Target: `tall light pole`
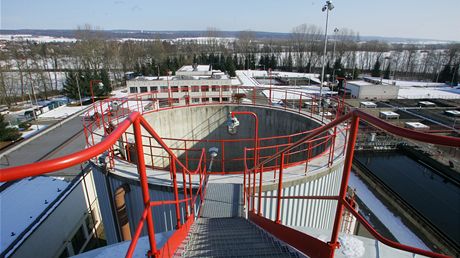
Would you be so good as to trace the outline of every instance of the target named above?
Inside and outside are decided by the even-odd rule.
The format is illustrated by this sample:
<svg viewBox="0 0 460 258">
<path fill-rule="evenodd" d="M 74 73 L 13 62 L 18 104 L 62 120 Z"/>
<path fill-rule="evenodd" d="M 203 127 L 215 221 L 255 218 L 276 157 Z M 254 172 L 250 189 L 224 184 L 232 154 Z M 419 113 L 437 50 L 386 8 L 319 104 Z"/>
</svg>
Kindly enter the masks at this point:
<svg viewBox="0 0 460 258">
<path fill-rule="evenodd" d="M 336 27 L 334 30 L 334 37 L 333 54 L 333 58 L 332 58 L 334 63 L 333 64 L 333 82 L 335 83 L 336 80 L 335 75 L 335 68 L 334 68 L 336 60 L 335 58 L 336 46 L 337 38 L 337 34 L 339 31 L 338 27 L 337 29 Z"/>
<path fill-rule="evenodd" d="M 325 65 L 326 59 L 327 45 L 328 25 L 328 21 L 329 11 L 331 11 L 334 7 L 334 6 L 331 1 L 328 0 L 322 9 L 323 12 L 326 11 L 326 22 L 325 33 L 324 50 L 322 60 L 322 70 L 321 77 L 320 94 L 319 99 L 321 103 L 322 100 L 322 91 L 324 80 Z"/>
<path fill-rule="evenodd" d="M 79 73 L 77 71 L 76 81 L 79 98 L 81 108 L 82 106 L 81 92 L 79 82 L 81 76 L 77 74 Z"/>
</svg>

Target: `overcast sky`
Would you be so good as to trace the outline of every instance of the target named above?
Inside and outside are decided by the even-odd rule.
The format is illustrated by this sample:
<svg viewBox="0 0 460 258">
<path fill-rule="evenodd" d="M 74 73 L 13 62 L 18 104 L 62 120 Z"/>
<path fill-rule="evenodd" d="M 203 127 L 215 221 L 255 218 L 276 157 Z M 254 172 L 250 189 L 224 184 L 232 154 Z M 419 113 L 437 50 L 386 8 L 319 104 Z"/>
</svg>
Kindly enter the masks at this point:
<svg viewBox="0 0 460 258">
<path fill-rule="evenodd" d="M 225 1 L 198 0 L 192 1 L 178 0 L 13 0 L 1 0 L 1 29 L 75 29 L 79 25 L 89 24 L 105 29 L 181 30 L 204 30 L 208 27 L 215 27 L 221 30 L 239 31 L 248 29 L 257 31 L 290 32 L 293 27 L 303 23 L 315 24 L 324 27 L 325 14 L 320 11 L 326 1 L 306 0 L 286 0 L 282 1 L 266 0 L 229 0 Z M 346 27 L 367 36 L 382 36 L 460 41 L 460 0 L 334 0 L 335 8 L 330 15 L 330 27 Z"/>
</svg>

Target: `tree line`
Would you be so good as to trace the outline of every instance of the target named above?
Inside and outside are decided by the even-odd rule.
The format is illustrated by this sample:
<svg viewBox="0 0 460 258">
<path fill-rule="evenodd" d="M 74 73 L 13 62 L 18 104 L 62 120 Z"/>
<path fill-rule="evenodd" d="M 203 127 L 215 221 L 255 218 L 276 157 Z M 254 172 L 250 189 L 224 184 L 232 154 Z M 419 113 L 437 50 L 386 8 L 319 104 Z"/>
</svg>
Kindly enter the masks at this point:
<svg viewBox="0 0 460 258">
<path fill-rule="evenodd" d="M 133 72 L 138 75 L 149 76 L 165 75 L 169 72 L 174 72 L 182 66 L 194 63 L 212 65 L 213 69 L 219 69 L 234 77 L 237 69 L 258 69 L 316 73 L 321 71 L 324 38 L 323 29 L 314 25 L 304 24 L 292 28 L 290 39 L 257 39 L 253 31 L 241 31 L 235 39 L 224 39 L 217 28 L 209 28 L 203 38 L 192 40 L 122 40 L 108 39 L 102 30 L 86 25 L 77 29 L 75 34 L 76 42 L 63 42 L 37 43 L 25 41 L 7 41 L 0 52 L 0 103 L 9 105 L 14 102 L 27 99 L 29 93 L 45 98 L 61 92 L 60 84 L 68 85 L 66 94 L 75 97 L 71 90 L 76 84 L 77 78 L 82 88 L 83 94 L 87 96 L 89 80 L 105 77 L 107 89 L 97 91 L 97 95 L 107 94 L 112 84 L 123 84 L 126 73 Z M 460 59 L 460 44 L 392 44 L 376 41 L 362 42 L 358 33 L 346 28 L 340 28 L 329 35 L 326 69 L 327 78 L 331 79 L 335 76 L 345 76 L 356 79 L 360 73 L 389 78 L 427 80 L 443 82 L 457 82 Z"/>
</svg>

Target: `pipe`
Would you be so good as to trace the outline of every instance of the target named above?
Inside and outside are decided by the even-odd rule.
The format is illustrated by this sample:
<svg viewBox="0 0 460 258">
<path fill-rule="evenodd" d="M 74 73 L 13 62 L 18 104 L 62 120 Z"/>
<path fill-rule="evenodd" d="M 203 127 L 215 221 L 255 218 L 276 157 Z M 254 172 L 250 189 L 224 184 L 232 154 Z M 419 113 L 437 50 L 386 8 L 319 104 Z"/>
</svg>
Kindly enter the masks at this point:
<svg viewBox="0 0 460 258">
<path fill-rule="evenodd" d="M 116 212 L 117 216 L 118 224 L 119 225 L 122 237 L 122 241 L 131 240 L 131 233 L 128 216 L 127 212 L 126 207 L 125 197 L 126 193 L 130 192 L 130 188 L 128 184 L 125 183 L 117 188 L 114 195 Z"/>
</svg>

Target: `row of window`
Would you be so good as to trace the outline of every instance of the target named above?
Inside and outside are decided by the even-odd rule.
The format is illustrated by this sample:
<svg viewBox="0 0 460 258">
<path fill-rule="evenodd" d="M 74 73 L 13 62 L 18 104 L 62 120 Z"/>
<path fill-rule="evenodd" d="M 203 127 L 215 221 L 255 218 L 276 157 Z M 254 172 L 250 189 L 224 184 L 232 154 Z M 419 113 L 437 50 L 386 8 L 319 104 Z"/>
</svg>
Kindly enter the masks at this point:
<svg viewBox="0 0 460 258">
<path fill-rule="evenodd" d="M 171 92 L 189 92 L 190 89 L 192 93 L 193 92 L 208 92 L 210 91 L 215 92 L 219 92 L 221 88 L 223 92 L 224 90 L 225 92 L 230 90 L 230 86 L 179 86 L 171 86 Z M 144 86 L 140 87 L 130 87 L 130 93 L 143 93 L 148 92 L 150 87 L 150 92 L 168 92 L 168 86 L 159 86 L 161 87 L 156 86 L 146 87 L 148 86 Z"/>
<path fill-rule="evenodd" d="M 92 248 L 96 248 L 100 246 L 99 241 L 94 234 L 94 232 L 96 229 L 97 220 L 95 214 L 96 214 L 94 209 L 86 215 L 84 221 L 75 233 L 71 239 L 69 244 L 63 244 L 66 246 L 59 256 L 59 258 L 63 258 L 78 254 L 92 249 Z"/>
</svg>

